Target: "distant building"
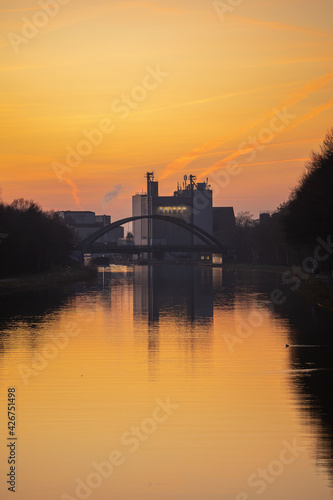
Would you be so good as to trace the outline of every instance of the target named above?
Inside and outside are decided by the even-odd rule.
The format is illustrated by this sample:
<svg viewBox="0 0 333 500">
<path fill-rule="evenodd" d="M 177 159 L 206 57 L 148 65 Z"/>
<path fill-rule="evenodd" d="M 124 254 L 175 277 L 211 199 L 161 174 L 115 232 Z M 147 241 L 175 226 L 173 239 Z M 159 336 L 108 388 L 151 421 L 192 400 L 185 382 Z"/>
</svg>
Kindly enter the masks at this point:
<svg viewBox="0 0 333 500">
<path fill-rule="evenodd" d="M 63 220 L 68 227 L 70 227 L 74 234 L 75 234 L 76 242 L 79 243 L 102 227 L 109 225 L 111 222 L 111 216 L 107 215 L 95 215 L 95 213 L 91 211 L 59 211 L 58 214 Z M 120 227 L 108 232 L 96 241 L 97 244 L 104 243 L 102 244 L 116 243 L 118 239 L 124 237 L 124 229 Z"/>
<path fill-rule="evenodd" d="M 274 212 L 275 211 L 265 211 L 263 212 L 261 211 L 258 219 L 254 219 L 254 225 L 266 224 L 270 220 L 271 216 Z"/>
<path fill-rule="evenodd" d="M 268 222 L 270 222 L 269 221 L 271 217 L 271 212 L 261 212 L 259 215 L 259 222 L 260 224 L 264 224 Z"/>
<path fill-rule="evenodd" d="M 236 225 L 234 211 L 233 207 L 213 207 L 213 233 L 214 237 L 218 239 L 222 243 L 228 247 L 234 247 L 235 229 Z"/>
</svg>

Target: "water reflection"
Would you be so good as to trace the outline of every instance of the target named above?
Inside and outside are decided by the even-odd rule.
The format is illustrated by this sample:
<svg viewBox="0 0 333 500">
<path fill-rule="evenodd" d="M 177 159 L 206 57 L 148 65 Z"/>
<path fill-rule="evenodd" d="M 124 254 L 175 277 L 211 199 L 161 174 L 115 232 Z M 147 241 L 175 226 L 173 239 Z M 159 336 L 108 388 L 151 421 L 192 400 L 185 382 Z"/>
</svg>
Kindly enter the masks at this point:
<svg viewBox="0 0 333 500">
<path fill-rule="evenodd" d="M 212 320 L 213 314 L 213 275 L 211 267 L 184 266 L 180 273 L 176 266 L 168 265 L 170 266 L 139 266 L 134 268 L 134 272 L 133 291 L 134 289 L 133 309 L 135 318 L 147 317 L 149 323 L 154 322 L 158 322 L 160 318 L 167 315 L 177 317 L 185 317 L 190 321 L 202 320 L 206 323 Z"/>
<path fill-rule="evenodd" d="M 282 286 L 279 274 L 229 271 L 207 267 L 170 266 L 130 267 L 113 266 L 100 272 L 96 283 L 80 285 L 70 293 L 31 295 L 28 303 L 19 302 L 6 306 L 1 325 L 0 376 L 4 387 L 16 384 L 20 394 L 20 464 L 21 481 L 26 489 L 17 494 L 17 499 L 54 500 L 66 493 L 75 498 L 75 478 L 89 475 L 92 461 L 101 462 L 114 449 L 120 449 L 126 457 L 126 464 L 94 493 L 96 500 L 107 500 L 111 498 L 145 500 L 235 500 L 243 497 L 253 500 L 259 496 L 248 481 L 249 477 L 278 458 L 285 441 L 300 440 L 307 450 L 268 485 L 261 498 L 269 500 L 328 500 L 332 494 L 326 483 L 333 469 L 332 450 L 331 353 L 331 316 L 310 306 L 302 297 L 286 290 L 287 300 L 272 311 L 268 304 L 271 291 Z M 179 411 L 142 442 L 137 453 L 127 455 L 119 437 L 150 416 L 158 399 L 165 397 L 180 404 Z M 31 367 L 37 355 L 49 355 L 44 368 L 24 382 L 17 370 L 18 364 Z M 69 336 L 65 347 L 59 347 L 55 356 L 49 356 L 52 342 L 66 341 L 64 335 L 73 324 L 78 330 L 77 335 Z M 250 317 L 262 318 L 252 330 L 248 328 Z M 237 340 L 230 351 L 226 339 L 226 334 Z M 0 427 L 5 428 L 7 419 L 0 413 Z M 0 451 L 1 464 L 6 462 L 3 447 Z M 6 498 L 7 493 L 0 484 L 0 496 Z M 56 478 L 49 471 L 59 471 Z"/>
<path fill-rule="evenodd" d="M 161 328 L 163 333 L 164 327 L 172 322 L 177 333 L 177 342 L 194 359 L 189 364 L 191 371 L 195 370 L 195 350 L 202 356 L 212 347 L 212 329 L 214 296 L 213 283 L 213 273 L 211 267 L 186 266 L 180 271 L 179 267 L 174 265 L 162 266 L 156 265 L 135 267 L 133 275 L 133 310 L 134 328 L 140 331 L 145 323 L 147 328 L 148 369 L 151 381 L 159 376 L 159 357 Z"/>
<path fill-rule="evenodd" d="M 289 345 L 290 365 L 292 369 L 290 380 L 290 387 L 298 401 L 299 408 L 302 412 L 302 420 L 309 432 L 314 430 L 317 437 L 314 453 L 314 458 L 318 467 L 329 472 L 331 486 L 333 482 L 333 401 L 330 389 L 333 383 L 332 359 L 333 355 L 332 314 L 317 306 L 308 304 L 301 296 L 289 292 L 285 306 L 279 310 L 279 315 L 284 317 L 290 328 Z"/>
<path fill-rule="evenodd" d="M 59 288 L 32 291 L 28 293 L 22 293 L 3 295 L 0 302 L 0 350 L 13 343 L 13 337 L 20 338 L 25 342 L 33 349 L 37 349 L 41 337 L 36 333 L 51 321 L 60 316 L 64 308 L 71 307 L 74 301 L 74 297 L 79 293 L 84 293 L 88 285 L 78 284 L 77 283 Z M 24 335 L 20 334 L 24 331 Z"/>
</svg>

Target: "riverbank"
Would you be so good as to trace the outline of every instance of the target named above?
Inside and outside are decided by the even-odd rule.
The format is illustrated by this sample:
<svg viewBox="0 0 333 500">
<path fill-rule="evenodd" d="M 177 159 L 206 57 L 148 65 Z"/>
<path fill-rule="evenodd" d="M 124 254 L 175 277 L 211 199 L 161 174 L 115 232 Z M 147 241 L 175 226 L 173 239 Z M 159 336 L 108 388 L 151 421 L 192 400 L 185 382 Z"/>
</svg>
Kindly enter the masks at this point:
<svg viewBox="0 0 333 500">
<path fill-rule="evenodd" d="M 329 311 L 333 312 L 333 280 L 331 276 L 327 274 L 319 274 L 315 275 L 303 273 L 306 279 L 300 279 L 300 285 L 297 291 L 299 293 L 312 303 Z M 282 274 L 286 271 L 290 270 L 290 268 L 285 266 L 279 266 L 260 264 L 227 263 L 222 265 L 224 270 L 243 271 L 249 271 L 272 272 Z"/>
<path fill-rule="evenodd" d="M 14 277 L 4 279 L 0 279 L 0 295 L 3 295 L 20 292 L 28 292 L 34 290 L 39 290 L 53 288 L 66 284 L 79 281 L 85 281 L 94 278 L 98 271 L 94 268 L 73 267 L 69 269 L 57 269 L 48 273 L 44 273 Z"/>
<path fill-rule="evenodd" d="M 282 266 L 265 264 L 250 264 L 236 263 L 230 262 L 232 263 L 223 263 L 222 267 L 224 270 L 243 271 L 254 271 L 267 272 L 282 273 L 290 269 L 286 266 Z"/>
<path fill-rule="evenodd" d="M 327 275 L 309 275 L 309 279 L 302 281 L 298 291 L 302 295 L 307 299 L 318 306 L 330 311 L 333 312 L 333 282 L 332 278 Z"/>
</svg>

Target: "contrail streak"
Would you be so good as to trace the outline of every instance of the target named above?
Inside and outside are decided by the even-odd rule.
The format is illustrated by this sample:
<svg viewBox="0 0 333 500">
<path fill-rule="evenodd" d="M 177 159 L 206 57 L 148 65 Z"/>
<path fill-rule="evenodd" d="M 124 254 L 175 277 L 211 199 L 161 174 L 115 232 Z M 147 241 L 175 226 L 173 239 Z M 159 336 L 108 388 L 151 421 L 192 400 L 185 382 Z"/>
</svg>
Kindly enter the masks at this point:
<svg viewBox="0 0 333 500">
<path fill-rule="evenodd" d="M 14 13 L 19 12 L 34 11 L 41 8 L 40 7 L 40 6 L 38 7 L 23 8 L 19 9 L 0 9 L 0 13 Z"/>
<path fill-rule="evenodd" d="M 275 137 L 280 134 L 288 131 L 310 120 L 324 111 L 333 107 L 333 98 L 326 103 L 311 110 L 300 118 L 297 122 L 293 123 L 285 128 L 283 131 L 275 133 L 272 138 L 269 138 L 266 142 L 271 140 Z M 210 173 L 220 167 L 225 166 L 226 162 L 231 160 L 237 158 L 243 154 L 248 153 L 256 149 L 260 145 L 264 145 L 266 141 L 259 141 L 253 145 L 249 145 L 247 148 L 240 151 L 236 151 L 226 157 L 207 169 L 198 176 L 199 178 L 206 177 Z"/>
<path fill-rule="evenodd" d="M 194 160 L 220 146 L 246 133 L 254 127 L 261 124 L 266 120 L 273 117 L 276 113 L 276 108 L 264 114 L 248 126 L 239 132 L 228 137 L 224 136 L 204 144 L 186 153 L 166 166 L 165 170 L 160 179 L 163 179 L 184 168 Z M 333 73 L 332 71 L 315 80 L 310 81 L 289 96 L 276 107 L 280 109 L 293 106 L 303 100 L 311 94 L 322 88 L 333 79 Z M 214 165 L 208 170 L 212 171 L 226 161 L 238 156 L 238 152 L 231 155 Z M 200 176 L 202 177 L 208 174 L 207 170 Z M 249 147 L 248 152 L 254 149 Z"/>
<path fill-rule="evenodd" d="M 71 194 L 73 197 L 77 206 L 82 209 L 81 204 L 78 194 L 79 192 L 79 190 L 75 183 L 71 180 L 69 178 L 63 177 L 63 179 L 66 183 L 66 184 L 72 188 Z"/>
</svg>

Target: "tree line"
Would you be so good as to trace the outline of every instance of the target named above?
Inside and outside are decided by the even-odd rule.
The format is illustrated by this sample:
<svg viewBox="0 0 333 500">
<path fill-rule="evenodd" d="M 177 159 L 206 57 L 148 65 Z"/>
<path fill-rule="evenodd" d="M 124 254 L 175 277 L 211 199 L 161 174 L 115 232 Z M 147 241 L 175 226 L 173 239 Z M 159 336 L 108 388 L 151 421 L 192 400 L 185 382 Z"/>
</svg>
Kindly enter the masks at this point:
<svg viewBox="0 0 333 500">
<path fill-rule="evenodd" d="M 69 265 L 73 235 L 54 212 L 44 212 L 38 204 L 22 199 L 18 199 L 9 204 L 0 203 L 0 276 L 3 277 L 30 273 L 47 272 L 58 266 L 65 266 Z"/>
<path fill-rule="evenodd" d="M 313 257 L 313 266 L 319 255 L 319 266 L 324 271 L 332 271 L 333 239 L 333 129 L 327 133 L 318 151 L 313 151 L 298 184 L 291 192 L 288 200 L 279 206 L 274 213 L 261 217 L 259 223 L 255 223 L 252 215 L 248 212 L 240 212 L 236 218 L 235 243 L 237 259 L 242 262 L 255 262 L 267 264 L 284 265 L 299 264 L 302 260 Z M 319 254 L 316 250 L 320 242 L 324 242 L 323 250 Z"/>
</svg>

